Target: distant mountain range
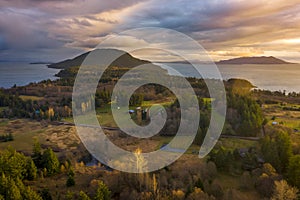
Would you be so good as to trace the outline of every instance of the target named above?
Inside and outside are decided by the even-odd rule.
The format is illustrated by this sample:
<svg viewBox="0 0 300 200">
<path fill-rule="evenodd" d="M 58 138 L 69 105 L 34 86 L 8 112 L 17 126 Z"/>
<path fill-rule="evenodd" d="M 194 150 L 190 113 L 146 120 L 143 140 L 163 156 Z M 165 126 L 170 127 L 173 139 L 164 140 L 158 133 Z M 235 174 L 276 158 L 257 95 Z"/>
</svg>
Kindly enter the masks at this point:
<svg viewBox="0 0 300 200">
<path fill-rule="evenodd" d="M 235 64 L 239 65 L 244 64 L 295 64 L 293 63 L 287 62 L 285 61 L 272 56 L 266 57 L 267 56 L 264 56 L 260 57 L 243 57 L 226 60 L 222 60 L 218 62 L 216 62 L 217 65 L 228 64 Z"/>
</svg>

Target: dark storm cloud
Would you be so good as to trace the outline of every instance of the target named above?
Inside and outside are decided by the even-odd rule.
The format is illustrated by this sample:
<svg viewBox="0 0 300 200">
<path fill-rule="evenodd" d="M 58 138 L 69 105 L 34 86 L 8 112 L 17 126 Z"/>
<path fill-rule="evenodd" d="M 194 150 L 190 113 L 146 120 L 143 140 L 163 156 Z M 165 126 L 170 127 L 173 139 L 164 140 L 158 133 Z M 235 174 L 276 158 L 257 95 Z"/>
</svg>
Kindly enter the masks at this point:
<svg viewBox="0 0 300 200">
<path fill-rule="evenodd" d="M 7 9 L 5 10 L 0 11 L 0 35 L 2 35 L 3 41 L 7 44 L 8 48 L 14 49 L 30 49 L 30 48 L 34 49 L 47 48 L 56 48 L 61 46 L 60 42 L 48 36 L 49 34 L 46 29 L 40 28 L 40 21 L 35 18 L 39 16 L 39 13 L 31 12 L 26 14 L 22 11 L 11 9 Z"/>
<path fill-rule="evenodd" d="M 23 0 L 4 0 L 0 2 L 0 50 L 6 49 L 5 57 L 9 50 L 10 57 L 24 57 L 25 53 L 29 55 L 31 51 L 33 55 L 45 52 L 53 54 L 57 54 L 62 49 L 66 52 L 74 52 L 69 44 L 78 44 L 78 48 L 85 47 L 91 48 L 95 39 L 91 38 L 84 38 L 89 34 L 93 35 L 100 34 L 100 32 L 91 30 L 93 25 L 93 21 L 101 22 L 114 25 L 117 21 L 102 17 L 94 16 L 96 14 L 116 9 L 123 9 L 138 2 L 135 0 L 111 0 L 109 1 L 103 0 Z M 0 53 L 4 56 L 4 51 Z M 89 18 L 84 16 L 90 16 Z"/>
</svg>

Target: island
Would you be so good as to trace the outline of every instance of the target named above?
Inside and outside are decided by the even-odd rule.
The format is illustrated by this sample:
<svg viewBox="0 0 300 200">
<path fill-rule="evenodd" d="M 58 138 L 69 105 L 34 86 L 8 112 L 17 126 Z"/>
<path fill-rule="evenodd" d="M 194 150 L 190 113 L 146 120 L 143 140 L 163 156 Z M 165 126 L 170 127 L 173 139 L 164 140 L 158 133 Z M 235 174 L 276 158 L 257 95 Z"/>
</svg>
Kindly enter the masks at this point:
<svg viewBox="0 0 300 200">
<path fill-rule="evenodd" d="M 97 49 L 93 51 L 95 54 L 96 50 L 99 54 L 103 54 L 109 56 L 117 54 L 120 54 L 121 56 L 111 63 L 111 66 L 127 67 L 131 67 L 149 63 L 151 62 L 135 58 L 133 56 L 126 52 L 120 50 L 114 49 Z M 74 67 L 81 66 L 86 57 L 91 53 L 90 51 L 85 53 L 84 53 L 74 58 L 65 60 L 57 63 L 49 64 L 48 66 L 49 68 L 62 69 L 67 69 L 71 67 Z"/>
<path fill-rule="evenodd" d="M 245 57 L 235 58 L 227 60 L 221 60 L 218 62 L 215 63 L 218 65 L 234 64 L 238 65 L 247 64 L 296 64 L 294 63 L 288 62 L 272 56 L 262 56 L 260 57 Z"/>
</svg>

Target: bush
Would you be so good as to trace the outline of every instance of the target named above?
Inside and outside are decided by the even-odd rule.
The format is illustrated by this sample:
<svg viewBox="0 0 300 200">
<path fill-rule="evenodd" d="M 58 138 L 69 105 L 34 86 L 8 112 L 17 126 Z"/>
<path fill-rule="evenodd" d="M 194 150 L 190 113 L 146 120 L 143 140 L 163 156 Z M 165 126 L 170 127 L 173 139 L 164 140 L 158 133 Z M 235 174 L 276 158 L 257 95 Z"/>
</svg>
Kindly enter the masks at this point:
<svg viewBox="0 0 300 200">
<path fill-rule="evenodd" d="M 68 176 L 68 178 L 66 182 L 66 186 L 69 187 L 70 187 L 75 185 L 75 181 L 73 176 Z"/>
<path fill-rule="evenodd" d="M 75 184 L 75 178 L 74 180 L 75 173 L 74 173 L 72 168 L 71 167 L 68 173 L 68 178 L 66 182 L 66 186 L 69 187 L 76 185 Z"/>
<path fill-rule="evenodd" d="M 275 181 L 274 193 L 271 199 L 272 200 L 283 200 L 281 199 L 288 200 L 293 200 L 297 199 L 297 194 L 298 190 L 297 189 L 290 186 L 289 186 L 285 180 L 280 180 L 282 181 Z"/>
<path fill-rule="evenodd" d="M 90 198 L 85 192 L 81 191 L 80 190 L 79 196 L 79 200 L 92 200 Z"/>
</svg>

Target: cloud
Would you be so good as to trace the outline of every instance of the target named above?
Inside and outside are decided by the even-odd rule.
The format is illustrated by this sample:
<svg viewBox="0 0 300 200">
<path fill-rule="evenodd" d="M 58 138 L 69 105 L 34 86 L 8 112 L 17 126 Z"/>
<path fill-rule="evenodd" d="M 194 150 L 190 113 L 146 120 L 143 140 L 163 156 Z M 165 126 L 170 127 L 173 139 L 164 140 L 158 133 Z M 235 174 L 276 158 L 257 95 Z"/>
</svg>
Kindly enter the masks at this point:
<svg viewBox="0 0 300 200">
<path fill-rule="evenodd" d="M 141 4 L 139 8 L 128 17 L 126 22 L 122 28 L 132 28 L 144 26 L 156 26 L 174 29 L 185 33 L 191 36 L 211 52 L 228 52 L 224 54 L 218 56 L 237 56 L 239 51 L 242 56 L 249 50 L 249 45 L 253 54 L 260 53 L 268 49 L 266 43 L 299 35 L 300 26 L 299 22 L 300 18 L 300 6 L 297 0 L 286 1 L 282 0 L 276 0 L 271 3 L 268 1 L 254 0 L 250 1 L 242 0 L 223 0 L 201 1 L 193 1 L 193 3 L 187 3 L 183 0 L 175 0 L 171 3 L 166 0 L 153 0 Z M 286 44 L 277 46 L 281 48 L 287 47 L 287 49 L 291 47 L 295 50 L 299 48 L 295 46 Z"/>
<path fill-rule="evenodd" d="M 92 26 L 92 24 L 86 19 L 80 20 L 76 18 L 72 20 L 75 21 L 73 22 L 79 25 L 86 26 Z"/>
<path fill-rule="evenodd" d="M 26 50 L 27 49 L 55 48 L 59 48 L 62 44 L 58 41 L 49 37 L 47 31 L 39 28 L 40 21 L 35 19 L 40 17 L 40 13 L 32 11 L 28 14 L 24 14 L 23 10 L 14 9 L 10 9 L 2 10 L 0 13 L 0 34 L 8 48 L 13 48 Z"/>
<path fill-rule="evenodd" d="M 173 29 L 184 33 L 195 39 L 208 50 L 215 59 L 219 59 L 247 55 L 261 55 L 271 52 L 300 52 L 300 47 L 293 41 L 285 42 L 289 39 L 299 37 L 300 23 L 300 5 L 298 0 L 275 0 L 271 1 L 265 0 L 197 0 L 193 1 L 183 0 L 112 0 L 108 1 L 103 0 L 3 0 L 0 3 L 0 49 L 9 49 L 21 52 L 26 49 L 30 52 L 38 53 L 37 49 L 44 50 L 39 52 L 55 53 L 54 48 L 62 55 L 60 51 L 64 50 L 66 55 L 91 49 L 105 39 L 107 35 L 116 34 L 127 29 L 153 26 Z M 118 42 L 117 46 L 136 45 L 140 42 L 155 43 L 155 41 L 141 41 L 128 37 Z M 153 52 L 155 57 L 160 57 Z M 159 44 L 162 48 L 165 44 Z M 20 52 L 17 56 L 23 56 Z"/>
<path fill-rule="evenodd" d="M 98 17 L 94 15 L 89 15 L 85 16 L 86 18 L 94 21 L 99 21 L 108 23 L 112 24 L 116 24 L 119 22 L 116 20 L 114 20 L 102 17 Z"/>
<path fill-rule="evenodd" d="M 95 14 L 107 11 L 121 9 L 136 4 L 143 0 L 121 0 L 123 1 L 115 0 L 108 0 L 110 1 L 102 0 L 87 0 L 89 1 L 83 0 L 4 0 L 0 2 L 0 7 L 12 7 L 26 9 L 30 9 L 35 8 L 48 13 L 54 14 L 57 16 L 74 16 L 88 14 Z"/>
<path fill-rule="evenodd" d="M 67 44 L 66 46 L 73 47 L 81 49 L 85 49 L 88 50 L 93 49 L 99 44 L 100 40 L 96 38 L 92 38 L 88 39 L 77 41 L 72 42 Z"/>
<path fill-rule="evenodd" d="M 64 1 L 48 0 L 5 0 L 0 2 L 0 45 L 1 50 L 5 49 L 9 49 L 10 54 L 16 57 L 28 57 L 21 51 L 32 52 L 34 58 L 34 55 L 44 52 L 36 50 L 49 49 L 48 53 L 56 54 L 61 49 L 69 53 L 78 52 L 79 47 L 83 52 L 88 48 L 93 47 L 97 40 L 94 36 L 108 34 L 116 23 L 118 23 L 118 19 L 110 16 L 110 11 L 117 17 L 117 11 L 128 8 L 137 1 L 125 0 L 121 2 L 114 0 L 109 1 L 99 0 L 68 0 Z M 56 51 L 51 51 L 51 49 L 56 49 Z M 58 57 L 63 54 L 57 54 Z M 73 51 L 72 48 L 76 49 Z"/>
</svg>

